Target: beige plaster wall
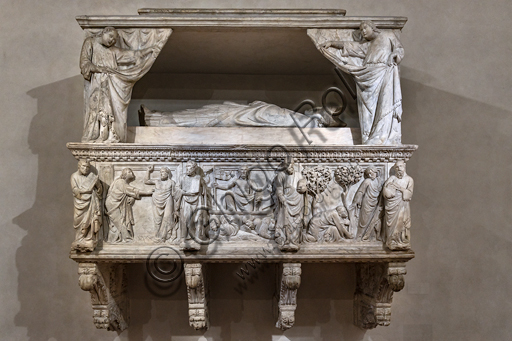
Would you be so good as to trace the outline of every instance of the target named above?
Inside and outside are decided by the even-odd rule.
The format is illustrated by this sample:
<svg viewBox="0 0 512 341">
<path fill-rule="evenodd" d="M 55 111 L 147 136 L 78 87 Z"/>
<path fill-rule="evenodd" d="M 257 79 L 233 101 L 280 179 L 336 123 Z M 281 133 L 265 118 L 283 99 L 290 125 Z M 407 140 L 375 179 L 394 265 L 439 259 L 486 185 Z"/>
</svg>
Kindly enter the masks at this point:
<svg viewBox="0 0 512 341">
<path fill-rule="evenodd" d="M 411 340 L 512 340 L 511 207 L 512 124 L 510 91 L 512 43 L 510 38 L 512 5 L 511 1 L 444 1 L 438 0 L 402 1 L 367 0 L 342 2 L 333 0 L 301 1 L 108 1 L 3 1 L 0 13 L 0 108 L 2 114 L 0 199 L 0 340 Z M 120 334 L 94 329 L 89 295 L 78 287 L 77 265 L 66 257 L 72 240 L 72 200 L 68 180 L 76 165 L 64 143 L 80 139 L 82 124 L 82 81 L 77 62 L 84 34 L 73 18 L 81 14 L 133 14 L 141 7 L 171 7 L 316 8 L 346 8 L 349 15 L 397 15 L 410 17 L 401 36 L 407 55 L 401 66 L 404 103 L 404 142 L 421 145 L 407 168 L 416 181 L 412 210 L 413 217 L 412 240 L 417 257 L 407 265 L 406 289 L 394 296 L 392 326 L 365 332 L 352 325 L 353 266 L 347 265 L 304 265 L 295 327 L 284 333 L 273 327 L 275 321 L 272 315 L 275 271 L 274 266 L 264 267 L 246 288 L 237 287 L 236 265 L 212 266 L 211 329 L 203 334 L 188 328 L 184 285 L 178 281 L 171 291 L 161 292 L 148 282 L 142 265 L 130 266 L 131 328 Z"/>
</svg>

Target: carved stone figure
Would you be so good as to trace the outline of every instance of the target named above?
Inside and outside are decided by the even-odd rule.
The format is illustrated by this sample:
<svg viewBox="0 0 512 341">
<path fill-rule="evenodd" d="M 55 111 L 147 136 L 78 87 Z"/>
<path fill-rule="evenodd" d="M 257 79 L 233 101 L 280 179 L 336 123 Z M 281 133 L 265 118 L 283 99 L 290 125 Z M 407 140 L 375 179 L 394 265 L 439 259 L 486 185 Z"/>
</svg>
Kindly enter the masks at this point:
<svg viewBox="0 0 512 341">
<path fill-rule="evenodd" d="M 262 218 L 256 217 L 252 218 L 248 218 L 244 219 L 242 227 L 244 227 L 248 230 L 252 231 L 262 237 L 266 239 L 274 239 L 275 227 L 275 220 L 271 217 L 264 217 Z"/>
<path fill-rule="evenodd" d="M 297 251 L 299 248 L 300 238 L 303 225 L 304 207 L 304 199 L 302 194 L 307 190 L 304 182 L 301 189 L 303 193 L 299 193 L 293 186 L 294 163 L 293 159 L 288 164 L 285 160 L 281 165 L 282 170 L 278 172 L 273 181 L 272 185 L 273 189 L 274 201 L 276 203 L 275 214 L 275 240 L 282 251 Z"/>
<path fill-rule="evenodd" d="M 354 35 L 355 41 L 329 41 L 319 44 L 318 48 L 327 58 L 343 71 L 353 76 L 357 86 L 357 92 L 358 108 L 363 144 L 379 145 L 384 144 L 401 145 L 401 133 L 402 99 L 398 65 L 404 56 L 404 50 L 397 36 L 393 31 L 377 29 L 373 21 L 363 21 L 360 26 L 360 31 L 356 31 Z"/>
<path fill-rule="evenodd" d="M 279 310 L 279 314 L 276 327 L 282 330 L 286 330 L 292 327 L 295 321 L 295 311 L 297 307 L 297 291 L 301 283 L 301 263 L 283 263 L 283 268 L 278 306 Z"/>
<path fill-rule="evenodd" d="M 406 165 L 404 161 L 400 160 L 394 165 L 395 175 L 390 176 L 386 181 L 383 187 L 383 193 L 385 209 L 384 224 L 386 231 L 386 245 L 391 250 L 406 250 L 410 249 L 410 230 L 411 224 L 410 203 L 413 193 L 414 182 L 412 178 L 406 174 Z"/>
<path fill-rule="evenodd" d="M 381 240 L 381 218 L 382 206 L 381 195 L 382 184 L 380 179 L 377 175 L 377 170 L 375 166 L 371 165 L 364 172 L 365 181 L 363 180 L 356 193 L 352 202 L 351 209 L 355 209 L 357 221 L 358 221 L 358 236 L 364 241 L 372 239 L 373 240 Z"/>
<path fill-rule="evenodd" d="M 97 175 L 91 172 L 89 160 L 80 160 L 78 163 L 78 168 L 77 172 L 73 173 L 71 177 L 71 187 L 73 192 L 74 202 L 74 227 L 76 231 L 75 241 L 72 243 L 71 250 L 81 251 L 79 252 L 93 251 L 97 244 L 98 238 L 98 233 L 102 224 L 101 209 L 101 204 L 102 186 Z"/>
<path fill-rule="evenodd" d="M 224 195 L 227 210 L 249 212 L 253 211 L 253 208 L 255 196 L 255 192 L 249 182 L 249 167 L 246 165 L 242 165 L 239 169 L 239 176 L 231 178 L 226 184 L 218 184 L 216 181 L 211 187 L 227 191 Z"/>
<path fill-rule="evenodd" d="M 304 236 L 304 240 L 307 242 L 337 242 L 346 239 L 353 239 L 354 235 L 349 232 L 350 220 L 349 221 L 347 210 L 342 205 L 333 210 L 324 211 L 314 215 L 310 221 L 307 232 Z"/>
<path fill-rule="evenodd" d="M 187 250 L 198 250 L 200 247 L 199 243 L 205 240 L 206 234 L 206 227 L 209 222 L 208 216 L 207 193 L 207 189 L 206 184 L 199 167 L 195 161 L 189 160 L 186 164 L 186 174 L 182 178 L 177 189 L 177 209 L 179 216 L 180 249 Z"/>
<path fill-rule="evenodd" d="M 135 199 L 140 199 L 140 195 L 152 195 L 154 190 L 150 191 L 144 191 L 129 185 L 135 178 L 133 171 L 129 168 L 124 168 L 119 178 L 115 179 L 110 187 L 106 198 L 105 205 L 109 219 L 109 232 L 108 241 L 113 243 L 120 242 L 127 242 L 132 241 L 134 236 L 133 229 L 134 221 L 132 207 Z"/>
<path fill-rule="evenodd" d="M 85 112 L 84 131 L 81 142 L 117 142 L 125 140 L 126 120 L 127 109 L 130 101 L 133 85 L 150 69 L 160 50 L 169 36 L 172 30 L 149 30 L 149 34 L 137 35 L 139 41 L 132 41 L 132 39 L 119 39 L 119 32 L 114 27 L 105 27 L 99 34 L 86 38 L 83 44 L 80 57 L 80 67 L 82 75 L 86 81 L 84 97 L 85 101 Z M 118 46 L 131 44 L 133 46 Z M 147 46 L 145 49 L 140 46 Z"/>
<path fill-rule="evenodd" d="M 154 166 L 149 166 L 145 178 L 144 183 L 148 185 L 155 185 L 155 190 L 152 196 L 154 225 L 156 230 L 156 237 L 164 242 L 169 239 L 173 240 L 177 239 L 177 229 L 175 228 L 174 213 L 174 198 L 176 195 L 176 188 L 175 183 L 172 179 L 172 175 L 171 170 L 167 167 L 162 167 L 160 170 L 160 179 L 150 179 L 150 173 L 154 171 Z"/>
<path fill-rule="evenodd" d="M 303 127 L 329 127 L 342 126 L 342 124 L 333 119 L 331 115 L 322 110 L 312 111 L 308 111 L 304 114 L 300 113 L 271 104 L 260 101 L 256 101 L 247 105 L 230 102 L 225 102 L 222 104 L 210 104 L 198 109 L 189 109 L 181 111 L 171 112 L 161 112 L 149 110 L 145 106 L 141 106 L 139 113 L 140 117 L 144 119 L 145 126 L 152 126 L 167 127 L 171 126 L 184 127 L 294 127 L 298 126 Z"/>
</svg>

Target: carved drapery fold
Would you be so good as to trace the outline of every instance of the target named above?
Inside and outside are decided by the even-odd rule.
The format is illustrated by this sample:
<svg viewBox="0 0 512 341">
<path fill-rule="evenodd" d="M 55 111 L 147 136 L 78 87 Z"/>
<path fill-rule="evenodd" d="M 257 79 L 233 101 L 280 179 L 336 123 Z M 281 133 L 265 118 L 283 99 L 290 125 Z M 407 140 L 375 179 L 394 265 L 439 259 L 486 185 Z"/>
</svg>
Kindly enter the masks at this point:
<svg viewBox="0 0 512 341">
<path fill-rule="evenodd" d="M 93 317 L 95 326 L 99 329 L 122 331 L 128 327 L 128 306 L 129 302 L 126 298 L 126 273 L 124 265 L 119 264 L 109 265 L 105 264 L 99 265 L 95 263 L 79 263 L 78 272 L 79 276 L 79 284 L 82 290 L 90 292 L 93 311 Z"/>
<path fill-rule="evenodd" d="M 127 114 L 128 106 L 131 100 L 132 89 L 136 82 L 148 72 L 171 34 L 172 29 L 116 29 L 118 37 L 112 46 L 105 46 L 102 40 L 102 30 L 87 30 L 87 36 L 83 45 L 80 60 L 81 71 L 85 79 L 84 94 L 84 130 L 82 142 L 122 142 L 126 141 L 127 125 Z"/>
</svg>

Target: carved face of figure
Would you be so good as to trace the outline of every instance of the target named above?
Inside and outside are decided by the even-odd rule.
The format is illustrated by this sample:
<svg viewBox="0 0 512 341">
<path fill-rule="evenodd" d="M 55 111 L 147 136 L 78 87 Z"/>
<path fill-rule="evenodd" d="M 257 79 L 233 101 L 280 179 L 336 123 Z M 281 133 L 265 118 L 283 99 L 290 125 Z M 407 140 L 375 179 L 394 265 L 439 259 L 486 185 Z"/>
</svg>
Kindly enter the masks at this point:
<svg viewBox="0 0 512 341">
<path fill-rule="evenodd" d="M 169 176 L 166 170 L 162 169 L 160 171 L 160 177 L 162 181 L 164 181 L 168 179 L 169 177 Z"/>
<path fill-rule="evenodd" d="M 343 219 L 344 219 L 348 218 L 348 214 L 346 210 L 343 206 L 338 206 L 336 209 L 337 212 L 339 216 Z"/>
<path fill-rule="evenodd" d="M 248 167 L 241 167 L 239 171 L 240 171 L 240 178 L 244 180 L 247 180 L 248 179 L 249 171 Z"/>
<path fill-rule="evenodd" d="M 106 31 L 102 33 L 101 38 L 101 42 L 103 46 L 109 47 L 113 46 L 116 43 L 117 39 L 117 32 L 114 30 L 109 30 L 111 31 Z"/>
<path fill-rule="evenodd" d="M 370 26 L 366 24 L 362 24 L 360 28 L 361 30 L 362 35 L 366 40 L 370 40 L 374 38 L 374 30 Z"/>
<path fill-rule="evenodd" d="M 129 182 L 134 180 L 135 178 L 135 176 L 132 170 L 130 168 L 129 171 L 127 171 L 126 181 Z"/>
<path fill-rule="evenodd" d="M 286 171 L 289 175 L 293 175 L 294 173 L 294 163 L 292 163 L 294 162 L 290 163 L 286 170 Z"/>
<path fill-rule="evenodd" d="M 376 170 L 373 168 L 368 168 L 367 173 L 366 171 L 365 177 L 370 178 L 372 180 L 374 180 L 376 178 L 377 174 Z"/>
<path fill-rule="evenodd" d="M 297 184 L 297 191 L 299 194 L 303 194 L 307 192 L 307 181 L 305 179 L 301 179 Z"/>
<path fill-rule="evenodd" d="M 80 174 L 87 176 L 90 172 L 90 165 L 86 162 L 81 162 L 78 167 Z"/>
<path fill-rule="evenodd" d="M 187 162 L 186 167 L 186 172 L 188 176 L 192 176 L 195 175 L 197 166 L 198 165 L 194 162 Z"/>
<path fill-rule="evenodd" d="M 403 161 L 399 161 L 395 164 L 395 168 L 396 176 L 400 179 L 402 179 L 404 176 L 406 172 L 406 166 L 404 162 Z"/>
</svg>

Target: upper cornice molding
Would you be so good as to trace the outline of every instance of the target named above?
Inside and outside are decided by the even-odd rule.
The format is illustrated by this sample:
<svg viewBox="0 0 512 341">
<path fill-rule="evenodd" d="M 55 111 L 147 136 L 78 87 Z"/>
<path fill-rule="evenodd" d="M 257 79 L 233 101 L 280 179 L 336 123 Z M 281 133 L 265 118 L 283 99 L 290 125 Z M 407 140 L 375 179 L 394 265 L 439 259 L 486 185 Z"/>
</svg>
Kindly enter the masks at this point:
<svg viewBox="0 0 512 341">
<path fill-rule="evenodd" d="M 379 16 L 371 17 L 350 17 L 345 16 L 346 11 L 339 9 L 327 9 L 323 10 L 313 9 L 309 10 L 301 9 L 150 9 L 139 9 L 139 15 L 123 16 L 115 15 L 109 16 L 101 15 L 85 15 L 75 17 L 82 29 L 102 28 L 108 26 L 119 28 L 167 28 L 190 27 L 221 28 L 300 28 L 307 29 L 311 28 L 350 29 L 357 29 L 362 21 L 371 19 L 379 28 L 388 29 L 401 29 L 407 21 L 407 17 L 383 17 Z"/>
</svg>

